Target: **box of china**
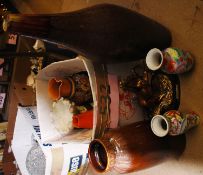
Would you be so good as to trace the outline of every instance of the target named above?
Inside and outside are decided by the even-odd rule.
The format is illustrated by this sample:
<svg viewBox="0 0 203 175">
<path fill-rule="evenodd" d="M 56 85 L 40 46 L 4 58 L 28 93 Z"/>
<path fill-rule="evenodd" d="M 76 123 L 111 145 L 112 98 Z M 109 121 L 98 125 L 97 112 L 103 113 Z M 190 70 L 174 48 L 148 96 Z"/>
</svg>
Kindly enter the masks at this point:
<svg viewBox="0 0 203 175">
<path fill-rule="evenodd" d="M 139 63 L 134 62 L 104 65 L 99 63 L 93 63 L 87 59 L 81 56 L 77 57 L 78 58 L 53 63 L 41 70 L 38 75 L 36 81 L 36 86 L 37 108 L 38 117 L 41 133 L 41 138 L 42 142 L 55 142 L 59 143 L 74 142 L 78 142 L 89 143 L 92 138 L 98 137 L 102 135 L 106 127 L 115 128 L 118 126 L 122 126 L 139 120 L 143 120 L 144 115 L 139 105 L 134 104 L 129 110 L 136 109 L 133 110 L 133 114 L 129 114 L 127 107 L 129 106 L 132 101 L 127 101 L 131 96 L 127 93 L 123 92 L 119 87 L 119 77 L 124 77 L 129 75 L 133 67 Z M 69 135 L 62 135 L 56 128 L 50 115 L 52 111 L 52 106 L 53 102 L 48 93 L 48 82 L 51 78 L 56 77 L 61 77 L 63 78 L 76 73 L 82 72 L 87 71 L 89 78 L 93 99 L 93 113 L 94 117 L 93 126 L 93 130 L 84 130 L 73 133 Z M 121 111 L 125 111 L 125 116 L 123 116 Z M 120 99 L 122 95 L 124 98 Z"/>
<path fill-rule="evenodd" d="M 93 63 L 87 59 L 81 56 L 76 57 L 78 58 L 52 63 L 40 71 L 37 77 L 36 82 L 37 111 L 41 137 L 41 141 L 43 145 L 52 145 L 48 150 L 46 148 L 46 154 L 50 155 L 52 153 L 59 153 L 60 147 L 58 151 L 53 151 L 53 145 L 61 145 L 75 144 L 75 149 L 73 146 L 71 149 L 67 150 L 63 148 L 63 156 L 57 156 L 57 162 L 61 162 L 60 166 L 50 166 L 51 171 L 55 172 L 65 166 L 67 167 L 67 174 L 71 166 L 71 157 L 66 156 L 66 160 L 64 154 L 66 152 L 77 152 L 77 156 L 84 155 L 84 149 L 81 154 L 78 146 L 86 148 L 86 153 L 88 153 L 88 145 L 92 139 L 102 136 L 107 128 L 114 128 L 128 124 L 136 121 L 143 120 L 144 115 L 141 108 L 135 104 L 132 105 L 132 95 L 122 91 L 119 87 L 119 77 L 126 76 L 130 73 L 132 66 L 137 63 L 130 63 L 109 65 L 105 65 L 97 63 Z M 58 77 L 65 78 L 69 75 L 77 74 L 77 73 L 86 71 L 88 73 L 90 85 L 91 86 L 93 101 L 93 129 L 88 129 L 76 130 L 68 134 L 62 134 L 56 127 L 51 116 L 53 103 L 48 94 L 48 83 L 51 78 Z M 83 164 L 75 162 L 81 166 L 76 166 L 77 171 L 85 164 L 82 160 Z M 88 160 L 84 156 L 82 159 Z"/>
</svg>

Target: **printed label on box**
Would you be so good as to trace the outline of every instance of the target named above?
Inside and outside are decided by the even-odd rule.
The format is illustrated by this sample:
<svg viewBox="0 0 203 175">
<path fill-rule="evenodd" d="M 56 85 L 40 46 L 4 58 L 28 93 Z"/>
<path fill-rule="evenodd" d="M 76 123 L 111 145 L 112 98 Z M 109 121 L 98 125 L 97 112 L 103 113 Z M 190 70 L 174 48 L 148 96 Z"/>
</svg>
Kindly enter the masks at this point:
<svg viewBox="0 0 203 175">
<path fill-rule="evenodd" d="M 41 139 L 41 135 L 40 128 L 37 115 L 37 108 L 36 106 L 32 106 L 30 107 L 18 107 L 22 112 L 26 118 L 33 128 L 34 131 L 36 131 L 32 134 L 34 134 L 39 137 L 35 139 Z"/>
<path fill-rule="evenodd" d="M 79 172 L 80 171 L 81 163 L 82 165 L 82 160 L 83 156 L 81 155 L 73 157 L 70 158 L 70 163 L 69 168 L 68 175 L 72 175 Z"/>
</svg>

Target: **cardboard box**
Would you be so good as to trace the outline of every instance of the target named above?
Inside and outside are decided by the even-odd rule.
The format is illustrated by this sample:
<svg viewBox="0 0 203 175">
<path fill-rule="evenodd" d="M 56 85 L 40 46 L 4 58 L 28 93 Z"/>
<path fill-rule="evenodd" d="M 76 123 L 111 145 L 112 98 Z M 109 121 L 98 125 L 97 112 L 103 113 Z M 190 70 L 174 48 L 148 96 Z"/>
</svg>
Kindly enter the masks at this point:
<svg viewBox="0 0 203 175">
<path fill-rule="evenodd" d="M 23 114 L 21 110 L 18 109 L 15 125 L 13 138 L 11 147 L 17 163 L 22 174 L 27 175 L 29 174 L 26 167 L 26 158 L 28 153 L 32 146 L 32 137 L 33 131 L 32 127 L 26 119 Z"/>
<path fill-rule="evenodd" d="M 88 129 L 78 130 L 73 130 L 73 133 L 65 135 L 64 135 L 59 131 L 57 130 L 53 121 L 53 118 L 51 117 L 52 113 L 52 107 L 53 103 L 52 99 L 48 96 L 48 81 L 51 79 L 55 77 L 60 78 L 64 78 L 75 73 L 88 70 L 87 69 L 85 63 L 82 58 L 75 58 L 77 59 L 73 59 L 65 61 L 56 62 L 49 65 L 40 71 L 37 77 L 36 82 L 36 88 L 37 108 L 38 118 L 41 131 L 41 138 L 42 142 L 50 142 L 63 143 L 78 142 L 89 143 L 91 139 L 92 135 L 92 131 Z"/>
<path fill-rule="evenodd" d="M 120 64 L 106 65 L 97 63 L 93 63 L 87 59 L 81 56 L 77 57 L 78 58 L 53 63 L 46 67 L 38 74 L 36 82 L 37 111 L 38 113 L 39 123 L 41 130 L 41 138 L 43 143 L 48 141 L 66 143 L 74 142 L 78 142 L 89 143 L 91 139 L 96 138 L 102 136 L 107 128 L 114 128 L 118 126 L 118 125 L 122 126 L 137 121 L 144 120 L 145 115 L 144 114 L 141 107 L 137 104 L 133 104 L 130 109 L 126 104 L 133 103 L 131 98 L 128 93 L 127 96 L 119 87 L 119 79 L 123 78 L 130 74 L 132 68 L 139 63 L 137 62 L 124 63 Z M 52 105 L 53 101 L 48 96 L 48 83 L 49 79 L 56 77 L 64 78 L 75 73 L 81 72 L 82 71 L 87 71 L 89 78 L 92 91 L 93 99 L 93 113 L 94 117 L 93 126 L 93 130 L 84 130 L 74 134 L 65 136 L 61 135 L 59 131 L 55 127 L 50 115 L 52 109 Z M 126 117 L 121 116 L 121 108 L 125 110 Z M 122 101 L 120 97 L 122 92 L 126 98 Z"/>
<path fill-rule="evenodd" d="M 54 63 L 43 69 L 39 74 L 37 78 L 37 90 L 36 94 L 37 100 L 37 107 L 19 107 L 15 125 L 14 136 L 12 142 L 12 148 L 18 165 L 21 171 L 24 175 L 28 174 L 25 164 L 27 155 L 32 146 L 33 135 L 35 140 L 37 140 L 43 151 L 46 157 L 46 168 L 45 173 L 46 175 L 53 174 L 70 174 L 75 173 L 83 174 L 87 169 L 88 158 L 87 154 L 88 150 L 88 144 L 94 136 L 96 132 L 96 128 L 98 128 L 97 119 L 101 120 L 101 118 L 96 116 L 102 115 L 102 116 L 107 118 L 107 114 L 109 107 L 103 104 L 98 103 L 98 94 L 106 92 L 106 87 L 108 87 L 107 79 L 100 77 L 106 74 L 101 73 L 97 74 L 100 76 L 95 76 L 94 67 L 92 63 L 80 57 L 75 59 Z M 94 113 L 94 126 L 93 130 L 84 130 L 69 136 L 62 136 L 55 128 L 50 115 L 52 103 L 51 99 L 48 97 L 47 90 L 48 80 L 52 77 L 61 77 L 78 72 L 87 70 L 90 78 L 91 88 L 93 89 Z M 103 71 L 103 67 L 99 66 L 99 70 Z M 97 133 L 101 130 L 99 129 Z M 105 82 L 105 84 L 101 83 Z"/>
<path fill-rule="evenodd" d="M 33 135 L 40 145 L 46 157 L 46 174 L 71 174 L 76 172 L 82 174 L 87 170 L 88 156 L 88 145 L 92 139 L 102 136 L 107 128 L 115 128 L 119 126 L 123 126 L 133 122 L 139 121 L 144 119 L 144 114 L 138 104 L 132 104 L 131 97 L 128 93 L 127 96 L 119 87 L 119 83 L 120 79 L 128 75 L 131 69 L 136 63 L 130 63 L 123 67 L 123 64 L 113 65 L 105 65 L 92 62 L 83 57 L 80 56 L 74 59 L 63 61 L 53 63 L 41 70 L 38 75 L 36 81 L 36 87 L 37 107 L 22 107 L 18 109 L 18 113 L 17 120 L 19 120 L 19 115 L 23 115 L 26 120 L 24 121 L 17 121 L 13 141 L 13 147 L 14 155 L 19 157 L 21 153 L 25 155 L 17 159 L 19 166 L 23 166 L 21 162 L 25 162 L 25 156 L 27 155 L 27 151 L 31 148 L 30 140 L 31 135 Z M 51 117 L 52 105 L 53 102 L 48 95 L 48 80 L 54 77 L 59 77 L 63 78 L 82 71 L 87 71 L 89 77 L 93 98 L 93 129 L 85 129 L 73 132 L 71 135 L 63 135 L 56 129 Z M 26 130 L 22 129 L 26 122 L 29 123 Z M 20 154 L 15 152 L 22 147 Z M 23 140 L 21 141 L 19 146 L 18 137 Z M 26 131 L 25 137 L 22 137 L 24 131 Z M 26 172 L 25 167 L 23 167 L 22 170 Z M 125 116 L 124 114 L 120 111 L 125 111 Z M 122 95 L 125 98 L 121 98 Z M 129 109 L 129 103 L 131 106 Z"/>
<path fill-rule="evenodd" d="M 87 156 L 88 144 L 78 143 L 77 144 L 71 143 L 67 144 L 55 143 L 45 143 L 41 142 L 41 138 L 40 127 L 38 123 L 37 111 L 36 107 L 19 107 L 16 119 L 15 127 L 14 132 L 14 136 L 12 142 L 12 149 L 16 160 L 20 170 L 23 175 L 30 175 L 26 167 L 26 161 L 28 153 L 35 143 L 37 141 L 43 152 L 45 156 L 46 160 L 46 164 L 45 173 L 46 175 L 55 174 L 60 175 L 58 174 L 65 175 L 75 173 L 85 173 L 88 160 L 87 162 Z"/>
</svg>

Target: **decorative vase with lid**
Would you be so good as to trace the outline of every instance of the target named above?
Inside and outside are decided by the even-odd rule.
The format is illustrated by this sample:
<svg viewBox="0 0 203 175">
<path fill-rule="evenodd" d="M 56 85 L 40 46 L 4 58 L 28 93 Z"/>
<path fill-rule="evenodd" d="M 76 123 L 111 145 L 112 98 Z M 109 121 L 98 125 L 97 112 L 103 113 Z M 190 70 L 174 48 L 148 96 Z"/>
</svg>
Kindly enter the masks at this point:
<svg viewBox="0 0 203 175">
<path fill-rule="evenodd" d="M 171 110 L 161 115 L 157 115 L 152 118 L 151 123 L 151 127 L 154 134 L 160 137 L 163 137 L 167 135 L 167 134 L 172 136 L 179 135 L 184 133 L 191 128 L 196 126 L 199 124 L 200 120 L 200 118 L 195 112 L 183 113 L 180 112 L 175 110 Z"/>
<path fill-rule="evenodd" d="M 155 136 L 151 130 L 150 126 L 150 122 L 144 121 L 135 123 L 119 128 L 110 130 L 105 133 L 103 137 L 94 140 L 90 143 L 89 148 L 89 156 L 90 162 L 96 172 L 103 173 L 116 171 L 118 173 L 127 173 L 140 170 L 154 165 L 164 159 L 167 152 L 172 153 L 176 153 L 175 155 L 182 153 L 185 147 L 185 136 L 183 135 L 176 137 L 171 137 L 169 136 L 162 138 Z"/>
<path fill-rule="evenodd" d="M 148 68 L 152 70 L 156 70 L 160 69 L 164 72 L 170 74 L 178 74 L 186 72 L 190 70 L 193 66 L 194 62 L 193 58 L 190 53 L 178 48 L 174 48 L 170 47 L 172 48 L 166 48 L 166 49 L 162 51 L 156 48 L 151 49 L 147 54 L 146 59 L 146 63 Z"/>
</svg>

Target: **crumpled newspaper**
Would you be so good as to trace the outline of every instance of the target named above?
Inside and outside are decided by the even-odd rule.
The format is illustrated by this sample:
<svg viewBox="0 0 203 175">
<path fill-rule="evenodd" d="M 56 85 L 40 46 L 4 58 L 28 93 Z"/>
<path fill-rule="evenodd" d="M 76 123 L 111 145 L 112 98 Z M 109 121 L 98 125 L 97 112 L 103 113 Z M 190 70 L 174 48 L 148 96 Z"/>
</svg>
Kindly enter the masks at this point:
<svg viewBox="0 0 203 175">
<path fill-rule="evenodd" d="M 44 175 L 45 173 L 46 163 L 46 159 L 44 154 L 41 148 L 38 143 L 34 143 L 27 155 L 26 162 L 26 167 L 30 175 Z"/>
</svg>

